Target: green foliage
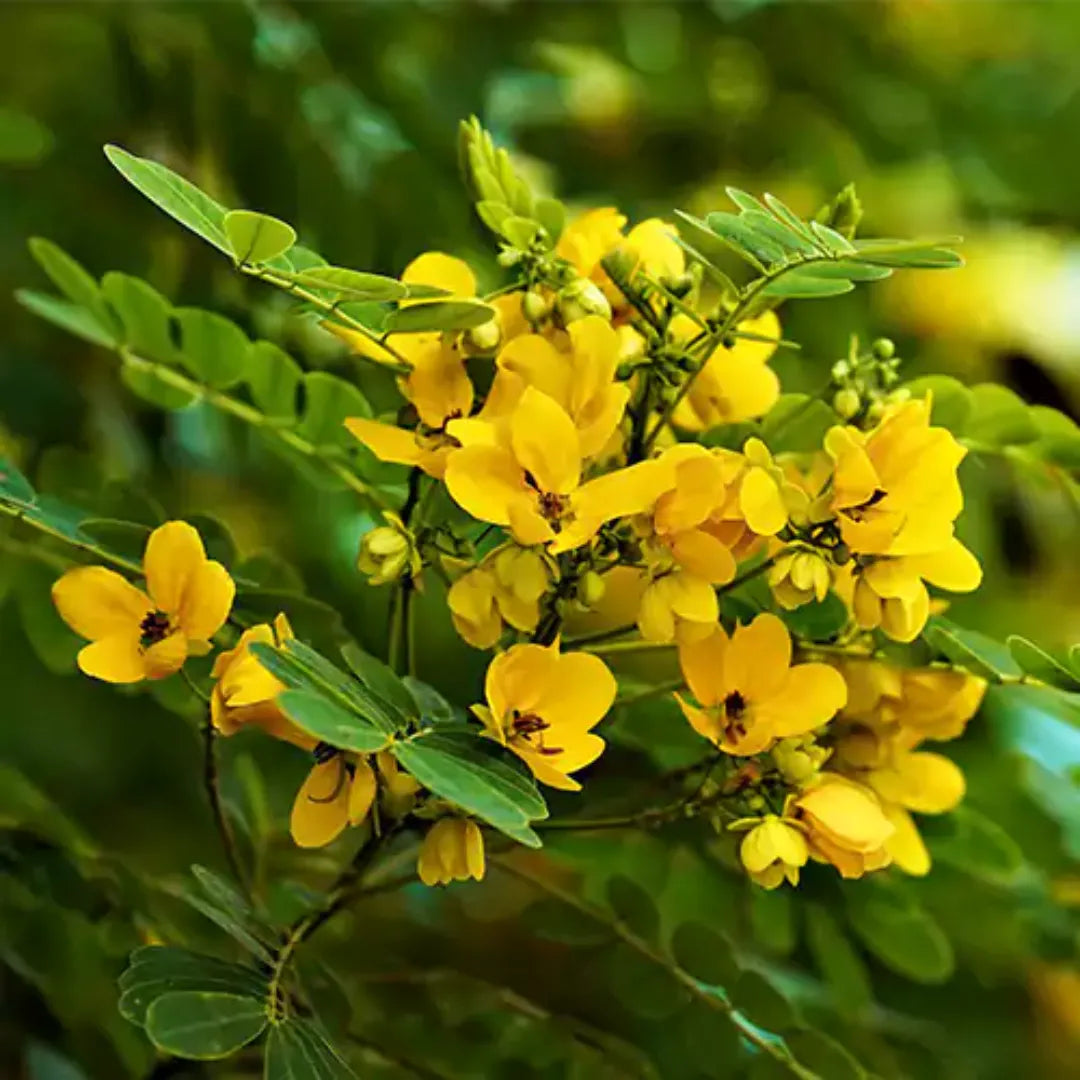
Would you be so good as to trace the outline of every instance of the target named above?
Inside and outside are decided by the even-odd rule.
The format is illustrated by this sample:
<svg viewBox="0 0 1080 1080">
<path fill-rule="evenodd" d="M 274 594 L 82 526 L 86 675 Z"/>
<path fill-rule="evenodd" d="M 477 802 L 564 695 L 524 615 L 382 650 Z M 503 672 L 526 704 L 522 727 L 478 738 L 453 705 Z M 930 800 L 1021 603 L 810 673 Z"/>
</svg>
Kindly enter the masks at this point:
<svg viewBox="0 0 1080 1080">
<path fill-rule="evenodd" d="M 269 262 L 289 251 L 295 244 L 297 237 L 294 229 L 286 223 L 267 215 L 245 210 L 235 210 L 226 214 L 222 220 L 222 226 L 232 253 L 238 264 Z"/>
</svg>

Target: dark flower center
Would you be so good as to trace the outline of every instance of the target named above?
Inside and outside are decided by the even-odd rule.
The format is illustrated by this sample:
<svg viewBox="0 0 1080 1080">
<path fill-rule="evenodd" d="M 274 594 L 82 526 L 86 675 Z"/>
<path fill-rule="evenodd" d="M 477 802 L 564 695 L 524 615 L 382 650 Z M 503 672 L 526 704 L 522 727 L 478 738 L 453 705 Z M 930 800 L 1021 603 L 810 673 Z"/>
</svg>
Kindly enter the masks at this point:
<svg viewBox="0 0 1080 1080">
<path fill-rule="evenodd" d="M 140 642 L 141 646 L 145 648 L 164 640 L 170 632 L 170 625 L 168 616 L 163 612 L 155 610 L 146 614 L 140 624 L 141 637 Z"/>
<path fill-rule="evenodd" d="M 863 503 L 857 506 L 849 508 L 843 512 L 851 519 L 858 523 L 863 523 L 866 517 L 866 512 L 887 497 L 887 492 L 882 489 L 875 489 L 869 498 Z"/>
<path fill-rule="evenodd" d="M 748 704 L 739 690 L 731 691 L 725 698 L 723 704 L 724 717 L 726 721 L 726 735 L 730 738 L 740 738 L 745 737 L 747 730 L 747 720 Z"/>
<path fill-rule="evenodd" d="M 523 740 L 533 749 L 544 755 L 556 755 L 562 752 L 561 748 L 545 746 L 543 732 L 550 728 L 550 724 L 536 713 L 523 713 L 515 709 L 512 714 L 511 726 L 512 732 L 511 738 Z"/>
</svg>

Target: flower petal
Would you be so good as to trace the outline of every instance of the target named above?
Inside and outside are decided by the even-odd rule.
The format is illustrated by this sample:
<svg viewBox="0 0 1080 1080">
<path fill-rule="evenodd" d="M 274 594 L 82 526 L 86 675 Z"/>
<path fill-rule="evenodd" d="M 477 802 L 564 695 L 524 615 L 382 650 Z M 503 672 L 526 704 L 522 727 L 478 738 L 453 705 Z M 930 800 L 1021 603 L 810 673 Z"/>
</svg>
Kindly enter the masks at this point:
<svg viewBox="0 0 1080 1080">
<path fill-rule="evenodd" d="M 499 370 L 516 374 L 528 385 L 533 387 L 550 397 L 564 408 L 568 406 L 570 387 L 570 367 L 565 354 L 560 353 L 547 339 L 537 334 L 528 334 L 513 339 L 500 352 L 497 363 Z"/>
<path fill-rule="evenodd" d="M 180 612 L 191 578 L 206 561 L 206 553 L 198 532 L 189 523 L 172 520 L 152 531 L 145 550 L 143 564 L 149 594 L 155 606 L 170 615 L 176 615 Z"/>
<path fill-rule="evenodd" d="M 474 517 L 493 524 L 506 525 L 510 523 L 510 506 L 527 494 L 522 470 L 508 450 L 497 446 L 472 445 L 455 451 L 448 458 L 445 477 L 447 488 L 452 498 L 464 509 Z"/>
<path fill-rule="evenodd" d="M 894 828 L 894 832 L 885 841 L 885 848 L 899 869 L 912 876 L 925 876 L 931 868 L 931 858 L 923 840 L 910 814 L 900 806 L 886 804 L 883 808 L 886 817 Z"/>
<path fill-rule="evenodd" d="M 787 522 L 787 514 L 778 486 L 768 472 L 759 467 L 751 467 L 743 478 L 739 492 L 739 504 L 741 512 L 751 530 L 759 535 L 770 536 L 780 531 Z"/>
<path fill-rule="evenodd" d="M 757 721 L 770 725 L 774 734 L 781 737 L 804 734 L 828 722 L 845 705 L 847 698 L 847 687 L 843 677 L 834 667 L 819 663 L 805 663 L 791 668 L 777 692 L 765 700 L 757 703 L 755 709 Z"/>
<path fill-rule="evenodd" d="M 485 680 L 485 694 L 496 723 L 501 725 L 513 708 L 525 713 L 534 710 L 552 679 L 558 657 L 557 651 L 552 648 L 534 644 L 523 644 L 514 646 L 494 658 L 488 668 Z"/>
<path fill-rule="evenodd" d="M 77 659 L 78 666 L 85 674 L 109 683 L 126 684 L 138 682 L 148 677 L 147 671 L 139 641 L 139 632 L 137 627 L 131 631 L 115 634 L 101 638 L 80 650 Z"/>
<path fill-rule="evenodd" d="M 190 577 L 178 614 L 178 621 L 186 636 L 195 640 L 208 640 L 220 629 L 228 617 L 235 595 L 235 584 L 224 566 L 214 560 L 201 563 Z"/>
<path fill-rule="evenodd" d="M 580 480 L 581 460 L 579 437 L 573 421 L 554 399 L 530 386 L 524 391 L 511 419 L 511 436 L 514 455 L 521 467 L 529 473 L 542 492 L 568 495 L 577 488 Z"/>
<path fill-rule="evenodd" d="M 445 289 L 454 297 L 470 298 L 476 296 L 476 282 L 474 274 L 467 263 L 460 259 L 437 251 L 423 253 L 410 262 L 403 271 L 400 280 L 407 284 L 422 284 Z"/>
<path fill-rule="evenodd" d="M 701 529 L 692 529 L 675 535 L 670 545 L 673 557 L 682 568 L 713 585 L 726 584 L 734 578 L 736 570 L 735 560 L 730 551 L 720 540 Z"/>
<path fill-rule="evenodd" d="M 419 463 L 424 453 L 414 433 L 398 427 L 363 418 L 348 418 L 345 422 L 346 429 L 372 452 L 380 461 L 411 466 Z"/>
<path fill-rule="evenodd" d="M 944 549 L 931 555 L 913 556 L 904 561 L 911 563 L 919 574 L 933 585 L 954 592 L 969 592 L 977 588 L 982 581 L 982 569 L 977 559 L 955 536 Z"/>
<path fill-rule="evenodd" d="M 739 690 L 746 699 L 756 704 L 766 701 L 780 690 L 789 671 L 791 660 L 791 639 L 786 627 L 778 617 L 769 613 L 761 613 L 749 625 L 736 627 L 724 659 L 724 681 L 729 690 Z"/>
<path fill-rule="evenodd" d="M 137 627 L 153 606 L 147 596 L 118 573 L 100 566 L 86 566 L 67 571 L 52 587 L 53 601 L 62 619 L 79 635 L 93 641 L 127 632 L 138 638 Z"/>
<path fill-rule="evenodd" d="M 725 655 L 729 647 L 729 639 L 721 626 L 717 625 L 709 636 L 701 640 L 679 646 L 680 667 L 687 684 L 694 696 L 703 706 L 717 705 L 726 696 L 727 688 L 724 681 Z"/>
<path fill-rule="evenodd" d="M 147 677 L 153 679 L 165 678 L 181 669 L 189 654 L 188 641 L 182 632 L 177 631 L 143 650 L 143 662 Z"/>
<path fill-rule="evenodd" d="M 611 708 L 617 692 L 616 680 L 604 662 L 597 656 L 580 652 L 572 652 L 557 656 L 548 684 L 536 706 L 538 714 L 551 725 L 564 725 L 586 730 L 596 725 Z M 557 744 L 562 734 L 553 734 L 553 738 Z"/>
<path fill-rule="evenodd" d="M 350 786 L 344 774 L 345 764 L 341 757 L 336 756 L 328 761 L 314 765 L 296 795 L 290 818 L 290 829 L 293 840 L 299 847 L 316 848 L 328 844 L 343 832 L 348 822 Z"/>
</svg>

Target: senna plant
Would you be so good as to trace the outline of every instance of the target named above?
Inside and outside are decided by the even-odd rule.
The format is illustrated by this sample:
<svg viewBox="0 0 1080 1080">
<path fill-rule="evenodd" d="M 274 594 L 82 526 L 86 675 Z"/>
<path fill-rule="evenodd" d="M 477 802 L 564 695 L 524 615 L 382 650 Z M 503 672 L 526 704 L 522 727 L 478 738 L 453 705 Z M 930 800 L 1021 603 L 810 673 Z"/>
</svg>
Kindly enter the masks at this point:
<svg viewBox="0 0 1080 1080">
<path fill-rule="evenodd" d="M 61 619 L 84 641 L 77 664 L 86 677 L 161 694 L 201 720 L 205 784 L 230 876 L 198 866 L 179 896 L 225 933 L 212 956 L 144 913 L 143 938 L 119 980 L 119 1010 L 164 1056 L 226 1063 L 222 1077 L 262 1068 L 268 1080 L 315 1080 L 364 1075 L 479 1076 L 526 1060 L 535 1076 L 678 1076 L 671 1040 L 702 1075 L 865 1076 L 859 1050 L 875 1049 L 843 1025 L 875 1014 L 852 934 L 891 971 L 928 983 L 952 974 L 952 946 L 903 881 L 933 873 L 930 853 L 1009 881 L 1023 859 L 1014 842 L 964 804 L 964 772 L 934 745 L 961 737 L 990 686 L 1061 697 L 1080 692 L 1080 654 L 1058 655 L 1019 637 L 1001 644 L 947 619 L 948 596 L 978 589 L 981 564 L 955 533 L 965 500 L 957 469 L 967 454 L 1006 458 L 1076 493 L 1080 432 L 1069 419 L 990 384 L 968 387 L 940 375 L 909 380 L 890 340 L 852 341 L 848 356 L 818 370 L 819 393 L 784 393 L 770 362 L 777 350 L 799 350 L 782 329 L 788 303 L 826 299 L 898 273 L 958 268 L 957 238 L 912 241 L 863 237 L 853 189 L 805 220 L 775 197 L 728 189 L 733 208 L 629 224 L 614 208 L 596 208 L 568 221 L 559 201 L 537 195 L 474 119 L 461 126 L 460 159 L 468 194 L 496 246 L 505 280 L 486 294 L 466 261 L 437 251 L 420 254 L 395 278 L 325 262 L 282 220 L 245 209 L 229 210 L 167 167 L 110 145 L 105 154 L 128 183 L 251 277 L 279 291 L 355 360 L 355 380 L 303 367 L 286 351 L 213 312 L 176 306 L 144 281 L 114 270 L 98 281 L 49 240 L 32 240 L 31 252 L 60 294 L 20 291 L 25 308 L 118 357 L 122 382 L 153 406 L 179 413 L 200 403 L 248 426 L 311 484 L 311 499 L 342 492 L 368 514 L 355 565 L 370 587 L 390 594 L 381 658 L 362 650 L 326 599 L 309 595 L 279 559 L 237 557 L 205 521 L 111 519 L 39 492 L 11 461 L 0 459 L 0 510 L 55 571 L 51 597 Z M 469 880 L 507 896 L 527 941 L 602 955 L 604 984 L 639 1022 L 613 1031 L 473 978 L 468 961 L 425 967 L 419 945 L 358 981 L 317 946 L 375 898 L 413 904 L 419 892 Z M 218 743 L 243 731 L 279 742 L 308 765 L 287 822 L 301 879 L 285 920 L 240 814 L 222 794 Z M 808 942 L 843 1024 L 803 1009 L 797 986 L 717 916 L 716 875 L 750 882 L 755 924 L 780 954 L 794 906 L 803 904 Z M 470 699 L 451 701 L 417 675 L 425 639 L 415 613 L 418 596 L 436 597 L 466 649 L 486 655 L 486 673 Z M 459 1057 L 421 1037 L 401 993 L 462 996 L 464 986 L 502 1026 Z M 702 902 L 669 905 L 654 869 L 675 859 Z M 635 727 L 633 715 L 660 716 L 683 739 L 677 761 Z M 649 765 L 630 785 L 614 786 L 628 745 Z M 616 874 L 598 875 L 592 852 L 623 847 L 627 861 Z M 365 388 L 391 379 L 398 405 L 377 415 Z M 950 840 L 928 845 L 923 834 L 938 814 L 954 821 Z"/>
</svg>

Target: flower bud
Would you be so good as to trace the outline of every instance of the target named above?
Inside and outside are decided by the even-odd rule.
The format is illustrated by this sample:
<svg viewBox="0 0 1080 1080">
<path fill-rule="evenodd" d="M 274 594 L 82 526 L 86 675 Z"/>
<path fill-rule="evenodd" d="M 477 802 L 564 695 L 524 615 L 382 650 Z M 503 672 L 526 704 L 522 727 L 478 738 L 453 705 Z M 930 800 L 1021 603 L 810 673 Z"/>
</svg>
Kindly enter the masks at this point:
<svg viewBox="0 0 1080 1080">
<path fill-rule="evenodd" d="M 536 290 L 530 290 L 524 294 L 522 302 L 522 311 L 524 316 L 529 322 L 534 324 L 539 323 L 546 319 L 552 310 L 551 300 Z"/>
<path fill-rule="evenodd" d="M 880 361 L 886 361 L 892 359 L 895 354 L 895 345 L 893 341 L 887 338 L 879 338 L 872 343 L 871 350 L 874 358 Z"/>
<path fill-rule="evenodd" d="M 520 262 L 522 257 L 522 252 L 512 248 L 504 248 L 497 257 L 497 261 L 500 266 L 506 268 L 512 268 Z"/>
<path fill-rule="evenodd" d="M 363 536 L 357 561 L 358 569 L 368 576 L 371 584 L 380 585 L 395 581 L 405 576 L 418 574 L 422 564 L 412 536 L 396 514 L 385 512 L 384 517 L 388 524 L 374 528 Z"/>
<path fill-rule="evenodd" d="M 489 354 L 495 351 L 500 344 L 502 333 L 498 318 L 493 318 L 482 324 L 469 329 L 464 336 L 465 346 L 470 353 L 483 354 Z"/>
<path fill-rule="evenodd" d="M 848 420 L 857 415 L 861 407 L 861 400 L 857 391 L 849 387 L 837 391 L 833 398 L 833 408 L 842 419 Z"/>
<path fill-rule="evenodd" d="M 442 885 L 471 878 L 481 881 L 485 872 L 485 853 L 482 833 L 474 821 L 465 818 L 445 817 L 436 821 L 424 838 L 418 857 L 418 875 L 425 886 Z"/>
<path fill-rule="evenodd" d="M 842 381 L 847 378 L 851 371 L 850 363 L 844 359 L 840 359 L 835 362 L 831 369 L 831 375 L 833 379 L 838 382 Z"/>
<path fill-rule="evenodd" d="M 589 570 L 580 578 L 578 585 L 578 598 L 586 608 L 590 608 L 598 604 L 605 594 L 605 583 L 601 575 L 595 571 Z"/>
<path fill-rule="evenodd" d="M 588 279 L 578 278 L 560 290 L 558 301 L 559 311 L 564 322 L 568 324 L 591 314 L 598 315 L 609 320 L 612 314 L 610 304 L 600 287 Z"/>
</svg>

